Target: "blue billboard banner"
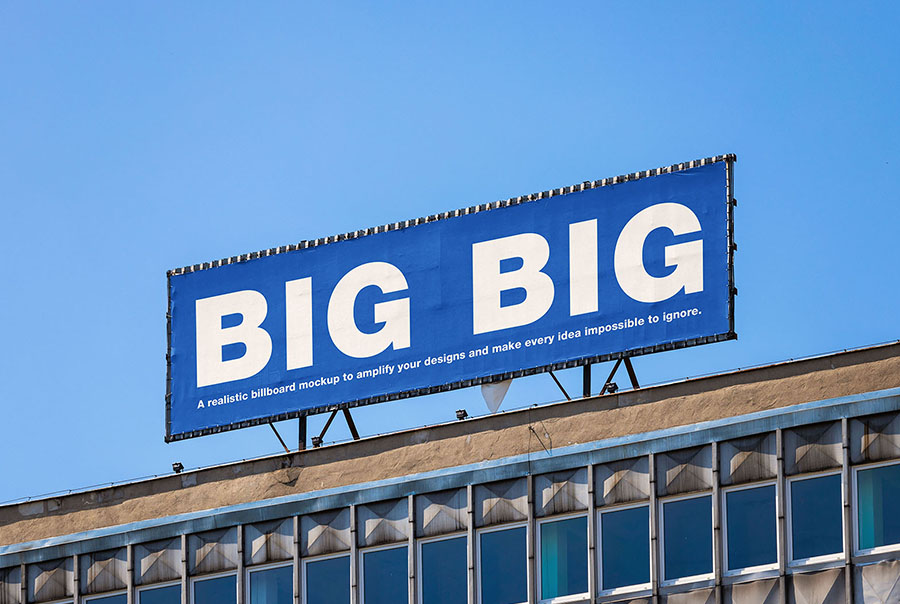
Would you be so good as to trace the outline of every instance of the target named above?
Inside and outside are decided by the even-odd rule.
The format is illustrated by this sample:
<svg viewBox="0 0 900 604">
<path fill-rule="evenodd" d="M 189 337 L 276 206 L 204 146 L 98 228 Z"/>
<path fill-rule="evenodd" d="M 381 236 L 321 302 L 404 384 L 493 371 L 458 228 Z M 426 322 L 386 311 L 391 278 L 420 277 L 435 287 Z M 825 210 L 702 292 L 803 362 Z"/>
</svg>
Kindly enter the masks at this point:
<svg viewBox="0 0 900 604">
<path fill-rule="evenodd" d="M 602 180 L 169 271 L 167 442 L 331 410 L 470 386 L 550 370 L 735 338 L 733 318 L 732 154 Z"/>
</svg>

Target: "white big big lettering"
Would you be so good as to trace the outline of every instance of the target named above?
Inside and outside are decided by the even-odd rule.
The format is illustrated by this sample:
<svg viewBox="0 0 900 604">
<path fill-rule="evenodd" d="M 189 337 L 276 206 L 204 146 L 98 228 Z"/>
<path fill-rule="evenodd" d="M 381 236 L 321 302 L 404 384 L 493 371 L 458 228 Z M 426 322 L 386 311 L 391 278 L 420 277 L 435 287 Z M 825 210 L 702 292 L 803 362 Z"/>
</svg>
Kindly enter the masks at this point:
<svg viewBox="0 0 900 604">
<path fill-rule="evenodd" d="M 555 293 L 554 280 L 545 271 L 551 252 L 548 240 L 538 233 L 523 233 L 472 244 L 472 334 L 480 334 L 531 324 L 543 317 L 553 304 Z M 196 300 L 197 386 L 201 387 L 248 378 L 264 369 L 272 356 L 272 338 L 261 326 L 267 315 L 267 300 L 259 291 L 245 290 Z M 703 243 L 700 239 L 664 247 L 664 266 L 675 268 L 668 276 L 656 277 L 648 273 L 643 263 L 644 246 L 650 233 L 663 227 L 678 236 L 702 231 L 698 217 L 685 205 L 669 202 L 648 207 L 631 218 L 618 236 L 612 265 L 618 283 L 624 293 L 636 301 L 650 303 L 663 301 L 683 291 L 687 294 L 703 291 Z M 354 307 L 360 291 L 373 285 L 386 294 L 408 291 L 407 279 L 396 266 L 382 261 L 359 265 L 343 276 L 332 291 L 327 308 L 327 330 L 336 348 L 351 358 L 370 358 L 393 346 L 394 351 L 411 346 L 410 297 L 376 303 L 373 307 L 375 323 L 383 324 L 376 333 L 361 332 L 354 319 Z M 569 224 L 569 316 L 599 311 L 598 223 L 595 219 Z M 312 277 L 285 282 L 285 354 L 287 370 L 313 366 L 313 326 Z M 246 349 L 242 357 L 223 361 L 222 353 L 224 346 L 241 343 Z M 524 290 L 524 299 L 512 305 L 501 306 L 502 291 Z M 222 318 L 231 315 L 241 315 L 240 324 L 222 328 Z M 501 272 L 502 261 L 520 259 L 521 267 Z"/>
</svg>

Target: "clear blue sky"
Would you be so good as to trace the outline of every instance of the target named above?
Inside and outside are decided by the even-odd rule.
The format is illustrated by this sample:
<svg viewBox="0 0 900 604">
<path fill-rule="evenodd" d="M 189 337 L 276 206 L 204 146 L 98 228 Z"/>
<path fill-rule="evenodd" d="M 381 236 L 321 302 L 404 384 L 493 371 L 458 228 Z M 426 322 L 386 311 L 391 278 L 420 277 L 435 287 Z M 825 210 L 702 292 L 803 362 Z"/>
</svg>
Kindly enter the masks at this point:
<svg viewBox="0 0 900 604">
<path fill-rule="evenodd" d="M 898 251 L 900 163 L 900 8 L 896 2 L 612 3 L 354 3 L 110 2 L 5 2 L 0 5 L 0 200 L 2 204 L 0 454 L 5 459 L 0 501 L 171 471 L 174 460 L 195 467 L 279 451 L 279 444 L 266 426 L 165 445 L 164 428 L 166 278 L 170 268 L 580 182 L 722 153 L 736 153 L 737 327 L 739 341 L 636 359 L 639 378 L 656 382 L 900 338 Z M 365 434 L 449 420 L 457 408 L 486 413 L 477 389 L 363 408 L 353 414 Z M 561 398 L 548 375 L 514 381 L 504 408 Z M 578 371 L 562 373 L 563 383 L 578 391 Z M 297 423 L 285 422 L 278 427 L 294 444 Z M 328 437 L 347 438 L 342 422 Z M 325 420 L 312 418 L 311 433 Z"/>
</svg>

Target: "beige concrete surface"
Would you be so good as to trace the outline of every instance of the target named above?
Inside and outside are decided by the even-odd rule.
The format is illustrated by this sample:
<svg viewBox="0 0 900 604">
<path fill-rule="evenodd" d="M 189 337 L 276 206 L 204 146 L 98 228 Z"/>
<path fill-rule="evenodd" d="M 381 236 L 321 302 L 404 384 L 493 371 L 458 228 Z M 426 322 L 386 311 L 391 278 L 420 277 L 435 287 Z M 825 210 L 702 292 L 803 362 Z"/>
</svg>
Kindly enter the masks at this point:
<svg viewBox="0 0 900 604">
<path fill-rule="evenodd" d="M 554 448 L 717 419 L 835 397 L 900 387 L 900 343 L 701 378 L 689 381 L 539 407 L 364 439 L 359 441 L 190 472 L 157 479 L 37 501 L 0 507 L 0 546 L 178 514 L 267 499 L 302 492 L 385 479 L 543 450 L 530 427 L 534 425 L 538 434 L 548 433 Z"/>
</svg>

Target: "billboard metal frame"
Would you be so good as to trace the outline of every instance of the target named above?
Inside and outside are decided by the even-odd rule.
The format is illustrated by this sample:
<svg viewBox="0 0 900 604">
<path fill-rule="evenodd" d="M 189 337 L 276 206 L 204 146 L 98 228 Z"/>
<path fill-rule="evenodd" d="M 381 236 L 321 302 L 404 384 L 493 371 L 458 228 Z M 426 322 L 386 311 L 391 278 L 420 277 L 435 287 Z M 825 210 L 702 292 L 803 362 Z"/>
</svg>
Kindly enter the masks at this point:
<svg viewBox="0 0 900 604">
<path fill-rule="evenodd" d="M 720 155 L 573 185 L 422 217 L 283 246 L 174 269 L 167 271 L 167 289 L 168 299 L 167 320 L 166 431 L 165 442 L 171 442 L 344 409 L 426 395 L 531 375 L 642 355 L 737 339 L 734 321 L 734 299 L 737 293 L 734 283 L 734 228 L 733 213 L 737 202 L 734 196 L 734 164 L 738 160 L 735 154 Z M 409 228 L 419 225 L 476 213 L 498 209 L 600 187 L 624 183 L 663 174 L 668 174 L 720 162 L 726 162 L 728 302 L 729 331 L 719 334 L 576 359 L 488 376 L 463 380 L 454 382 L 284 413 L 175 434 L 171 434 L 172 368 L 171 356 L 172 318 L 171 277 L 225 265 L 245 262 L 260 258 L 358 238 L 368 235 Z"/>
</svg>

